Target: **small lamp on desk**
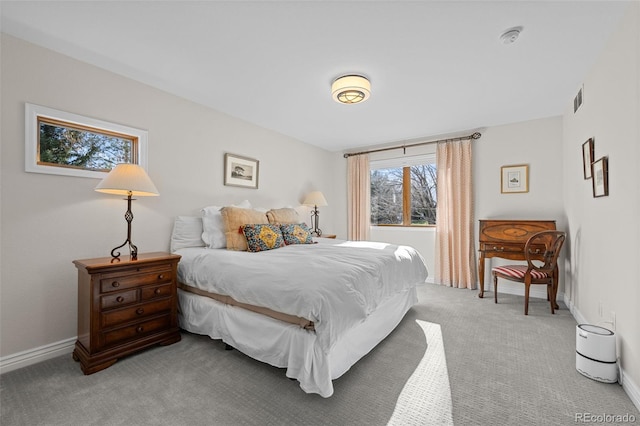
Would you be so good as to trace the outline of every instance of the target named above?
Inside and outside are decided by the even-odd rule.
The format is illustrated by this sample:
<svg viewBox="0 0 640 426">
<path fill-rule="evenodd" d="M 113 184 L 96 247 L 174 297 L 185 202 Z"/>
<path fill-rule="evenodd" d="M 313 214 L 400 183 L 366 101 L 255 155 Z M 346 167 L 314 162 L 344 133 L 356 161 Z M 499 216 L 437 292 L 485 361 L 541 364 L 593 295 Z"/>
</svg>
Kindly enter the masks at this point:
<svg viewBox="0 0 640 426">
<path fill-rule="evenodd" d="M 131 242 L 131 223 L 133 219 L 133 215 L 131 209 L 132 196 L 158 196 L 159 192 L 143 168 L 136 164 L 121 163 L 117 165 L 108 174 L 96 187 L 94 191 L 110 194 L 127 196 L 128 209 L 125 216 L 128 226 L 126 242 L 110 251 L 114 260 L 119 258 L 120 254 L 117 250 L 127 244 L 129 245 L 131 260 L 137 260 L 137 247 Z"/>
<path fill-rule="evenodd" d="M 328 206 L 327 202 L 322 192 L 318 191 L 313 191 L 307 195 L 303 203 L 304 205 L 315 206 L 311 213 L 311 219 L 313 227 L 312 235 L 313 234 L 318 237 L 322 236 L 322 232 L 319 228 L 319 215 L 318 206 Z"/>
</svg>

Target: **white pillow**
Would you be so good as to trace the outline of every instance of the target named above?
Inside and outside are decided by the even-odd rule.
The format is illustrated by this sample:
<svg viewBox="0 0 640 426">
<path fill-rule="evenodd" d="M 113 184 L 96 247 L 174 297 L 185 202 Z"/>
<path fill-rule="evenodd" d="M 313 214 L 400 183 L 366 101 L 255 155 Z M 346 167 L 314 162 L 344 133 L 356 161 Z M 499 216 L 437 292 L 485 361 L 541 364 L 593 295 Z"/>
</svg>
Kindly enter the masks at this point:
<svg viewBox="0 0 640 426">
<path fill-rule="evenodd" d="M 201 233 L 201 239 L 208 248 L 226 248 L 227 245 L 224 226 L 220 212 L 221 206 L 210 206 L 202 209 L 202 219 L 203 229 Z M 251 203 L 247 200 L 245 200 L 240 203 L 232 206 L 242 208 L 251 208 Z"/>
<path fill-rule="evenodd" d="M 205 245 L 201 237 L 203 230 L 203 223 L 202 218 L 198 217 L 184 216 L 177 216 L 174 221 L 174 225 L 170 245 L 170 249 L 172 253 L 181 248 L 194 247 L 204 247 Z"/>
</svg>

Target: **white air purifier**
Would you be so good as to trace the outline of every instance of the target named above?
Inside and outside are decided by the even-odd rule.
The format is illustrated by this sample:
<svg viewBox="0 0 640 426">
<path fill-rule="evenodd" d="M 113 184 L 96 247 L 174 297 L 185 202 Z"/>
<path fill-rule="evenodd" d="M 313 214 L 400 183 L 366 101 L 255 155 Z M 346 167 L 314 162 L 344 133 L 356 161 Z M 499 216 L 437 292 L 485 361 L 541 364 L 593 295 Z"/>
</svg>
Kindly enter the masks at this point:
<svg viewBox="0 0 640 426">
<path fill-rule="evenodd" d="M 616 345 L 614 332 L 605 328 L 597 326 L 585 324 L 580 324 L 576 326 L 576 368 L 578 372 L 591 379 L 606 383 L 615 383 L 618 379 L 618 371 L 616 359 Z"/>
</svg>

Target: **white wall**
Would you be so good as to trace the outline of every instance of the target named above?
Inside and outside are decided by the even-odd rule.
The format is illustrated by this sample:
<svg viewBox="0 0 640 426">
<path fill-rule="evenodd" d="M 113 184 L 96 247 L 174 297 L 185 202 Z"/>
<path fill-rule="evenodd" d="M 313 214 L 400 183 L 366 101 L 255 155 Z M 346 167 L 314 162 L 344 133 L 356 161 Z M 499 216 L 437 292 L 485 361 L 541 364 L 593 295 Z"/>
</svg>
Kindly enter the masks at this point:
<svg viewBox="0 0 640 426">
<path fill-rule="evenodd" d="M 557 220 L 557 229 L 565 229 L 566 223 L 563 210 L 562 185 L 558 184 L 562 178 L 562 117 L 547 118 L 483 129 L 481 138 L 473 142 L 473 163 L 475 240 L 478 240 L 478 219 L 544 219 Z M 425 258 L 432 278 L 435 270 L 435 228 L 420 229 L 383 227 L 372 226 L 371 231 L 371 239 L 386 242 L 413 245 Z M 502 194 L 500 188 L 501 165 L 529 164 L 529 193 Z M 491 290 L 490 268 L 491 264 L 505 263 L 500 259 L 486 260 L 485 277 L 485 290 Z M 499 284 L 503 291 L 518 294 L 524 294 L 523 286 L 507 282 Z M 546 297 L 545 289 L 537 290 L 534 285 L 530 294 L 534 297 Z M 435 145 L 430 145 L 432 152 Z M 560 284 L 562 293 L 562 279 Z"/>
<path fill-rule="evenodd" d="M 482 138 L 475 142 L 473 168 L 475 200 L 475 234 L 478 241 L 478 219 L 523 219 L 556 220 L 556 229 L 566 230 L 566 221 L 563 209 L 562 168 L 562 117 L 551 117 L 489 128 L 483 131 Z M 529 164 L 529 191 L 525 193 L 501 193 L 501 167 L 506 165 Z M 486 261 L 485 274 L 485 290 L 492 290 L 492 280 L 490 275 L 491 265 L 503 264 L 511 261 L 494 258 Z M 502 281 L 499 290 L 517 294 L 524 294 L 523 286 L 516 283 Z M 531 290 L 532 297 L 546 297 L 546 289 L 534 285 Z M 561 275 L 559 286 L 559 297 L 562 297 L 564 279 Z M 559 262 L 561 270 L 566 253 L 564 249 Z"/>
<path fill-rule="evenodd" d="M 595 64 L 585 75 L 584 83 L 584 104 L 574 115 L 572 105 L 568 105 L 564 115 L 563 158 L 565 206 L 570 234 L 570 260 L 566 272 L 566 295 L 579 320 L 613 329 L 611 312 L 615 312 L 618 353 L 628 382 L 623 384 L 627 390 L 634 388 L 636 405 L 640 404 L 640 247 L 640 174 L 638 165 L 640 161 L 640 3 L 633 2 L 620 26 Z M 591 180 L 583 180 L 581 145 L 592 136 L 595 141 L 595 159 L 607 155 L 609 160 L 609 196 L 598 198 L 592 196 Z M 635 386 L 627 386 L 631 381 Z"/>
<path fill-rule="evenodd" d="M 24 172 L 24 103 L 28 102 L 103 120 L 149 130 L 148 171 L 161 196 L 141 198 L 134 202 L 133 240 L 141 252 L 168 250 L 173 217 L 177 215 L 198 215 L 200 207 L 250 200 L 254 206 L 268 208 L 299 204 L 310 190 L 322 190 L 331 205 L 322 209 L 322 228 L 328 233 L 346 234 L 344 191 L 335 188 L 338 183 L 344 188 L 344 173 L 339 179 L 331 169 L 344 169 L 342 156 L 253 125 L 109 72 L 3 34 L 1 47 L 2 129 L 1 166 L 1 191 L 0 357 L 75 338 L 76 334 L 77 280 L 72 260 L 109 255 L 111 249 L 126 239 L 125 202 L 120 198 L 93 191 L 99 180 Z M 223 186 L 223 156 L 226 151 L 260 160 L 259 190 Z"/>
</svg>

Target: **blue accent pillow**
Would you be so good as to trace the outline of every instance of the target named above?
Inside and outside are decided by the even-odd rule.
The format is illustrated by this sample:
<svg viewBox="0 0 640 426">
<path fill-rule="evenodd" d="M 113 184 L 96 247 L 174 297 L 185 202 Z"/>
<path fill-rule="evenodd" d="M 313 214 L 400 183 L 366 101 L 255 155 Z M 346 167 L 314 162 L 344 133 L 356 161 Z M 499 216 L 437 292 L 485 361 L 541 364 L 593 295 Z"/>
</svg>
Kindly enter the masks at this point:
<svg viewBox="0 0 640 426">
<path fill-rule="evenodd" d="M 311 232 L 312 232 L 305 223 L 300 223 L 298 224 L 289 224 L 281 225 L 280 228 L 282 232 L 285 244 L 289 245 L 294 244 L 312 244 L 314 243 Z"/>
<path fill-rule="evenodd" d="M 240 227 L 247 241 L 248 251 L 254 252 L 264 251 L 284 247 L 285 244 L 282 233 L 278 225 L 268 224 L 248 224 Z"/>
</svg>

